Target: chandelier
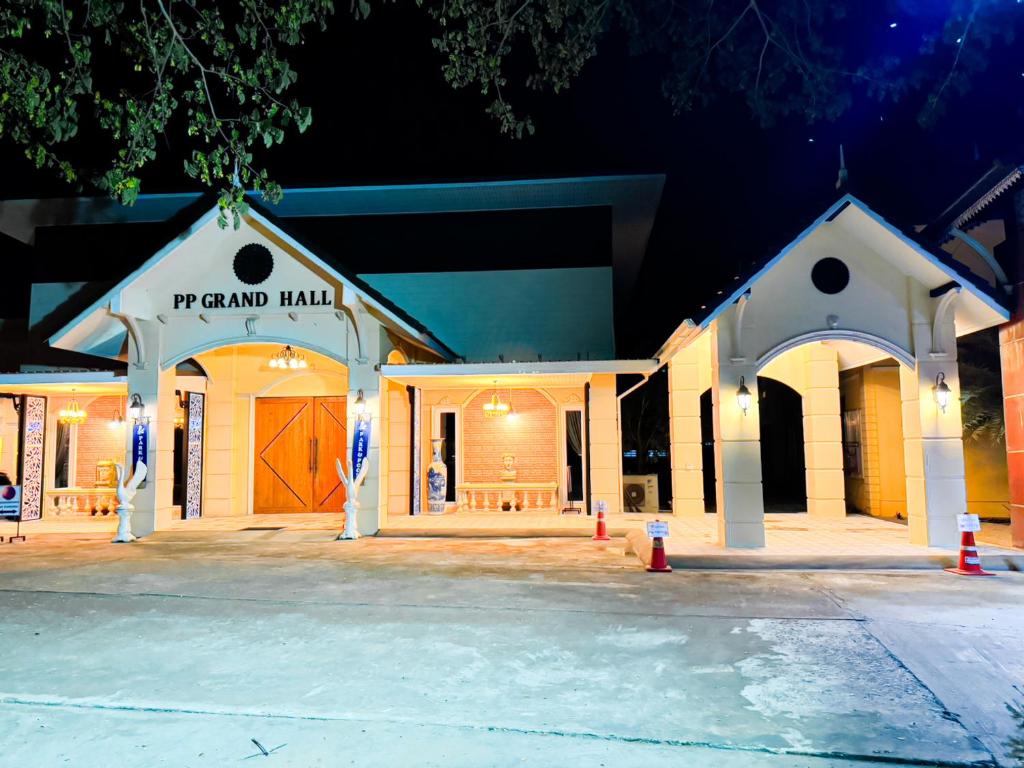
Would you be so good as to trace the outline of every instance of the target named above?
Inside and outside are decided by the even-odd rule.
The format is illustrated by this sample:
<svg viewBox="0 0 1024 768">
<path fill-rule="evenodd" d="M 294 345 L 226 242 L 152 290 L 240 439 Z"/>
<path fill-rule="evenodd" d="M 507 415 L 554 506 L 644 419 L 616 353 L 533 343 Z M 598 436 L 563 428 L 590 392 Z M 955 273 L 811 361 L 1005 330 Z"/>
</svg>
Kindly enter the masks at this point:
<svg viewBox="0 0 1024 768">
<path fill-rule="evenodd" d="M 290 345 L 287 345 L 270 358 L 269 365 L 271 368 L 284 369 L 299 369 L 306 368 L 308 365 L 303 355 L 296 352 Z"/>
<path fill-rule="evenodd" d="M 87 412 L 81 409 L 77 400 L 73 398 L 66 407 L 61 409 L 58 413 L 58 421 L 63 424 L 70 425 L 76 425 L 84 423 L 87 418 Z"/>
<path fill-rule="evenodd" d="M 500 399 L 497 389 L 497 381 L 495 381 L 495 390 L 490 400 L 483 405 L 483 409 L 485 416 L 494 417 L 505 415 L 509 413 L 510 409 L 510 405 Z"/>
</svg>

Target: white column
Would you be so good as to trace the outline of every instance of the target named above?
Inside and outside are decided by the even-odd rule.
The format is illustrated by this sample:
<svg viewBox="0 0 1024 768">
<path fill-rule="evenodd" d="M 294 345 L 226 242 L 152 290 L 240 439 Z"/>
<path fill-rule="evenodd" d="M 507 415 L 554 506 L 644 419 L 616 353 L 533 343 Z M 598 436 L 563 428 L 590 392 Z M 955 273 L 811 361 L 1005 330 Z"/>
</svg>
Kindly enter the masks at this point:
<svg viewBox="0 0 1024 768">
<path fill-rule="evenodd" d="M 699 351 L 705 346 L 694 343 L 674 354 L 668 364 L 671 474 L 673 505 L 673 514 L 681 516 L 702 516 L 705 510 L 700 410 L 701 382 L 700 364 L 708 361 L 700 359 Z"/>
<path fill-rule="evenodd" d="M 149 421 L 147 468 L 147 479 L 133 499 L 132 531 L 135 536 L 141 537 L 166 527 L 173 517 L 172 501 L 174 462 L 175 371 L 173 366 L 167 371 L 160 371 L 161 335 L 160 325 L 153 321 L 139 320 L 138 325 L 143 341 L 145 360 L 143 368 L 137 367 L 132 361 L 136 359 L 135 342 L 129 335 L 128 393 L 140 395 L 144 404 L 144 415 Z M 131 463 L 132 427 L 130 417 L 127 431 L 126 464 Z"/>
<path fill-rule="evenodd" d="M 908 522 L 911 543 L 928 546 L 955 548 L 960 544 L 956 515 L 966 513 L 966 490 L 959 380 L 954 326 L 951 311 L 945 322 L 939 322 L 937 339 L 933 340 L 931 323 L 921 322 L 914 325 L 914 337 L 917 362 L 914 371 L 901 364 L 900 369 Z M 940 373 L 951 391 L 944 413 L 935 398 L 936 378 Z"/>
<path fill-rule="evenodd" d="M 729 357 L 731 343 L 717 328 L 711 329 L 714 335 L 711 341 L 713 418 L 714 424 L 716 485 L 719 543 L 725 547 L 756 548 L 765 546 L 764 512 L 761 469 L 758 394 L 755 363 L 747 362 L 733 362 Z M 741 410 L 737 397 L 741 376 L 752 397 L 746 414 Z"/>
<path fill-rule="evenodd" d="M 348 368 L 348 442 L 346 446 L 345 463 L 350 463 L 352 455 L 352 439 L 355 434 L 355 401 L 360 388 L 367 404 L 366 417 L 373 420 L 370 432 L 370 450 L 368 458 L 370 467 L 359 491 L 359 511 L 357 525 L 360 535 L 372 536 L 381 528 L 382 477 L 385 482 L 388 474 L 381 468 L 381 435 L 388 426 L 381 417 L 385 410 L 381 408 L 381 392 L 386 383 L 376 369 L 381 359 L 381 328 L 369 315 L 365 314 L 360 317 L 362 324 L 361 332 L 365 334 L 362 350 L 366 356 L 351 361 Z"/>
<path fill-rule="evenodd" d="M 843 470 L 842 437 L 837 351 L 833 348 L 817 343 L 803 346 L 806 385 L 803 395 L 803 424 L 807 501 L 807 512 L 814 517 L 840 519 L 846 516 L 845 481 Z"/>
</svg>

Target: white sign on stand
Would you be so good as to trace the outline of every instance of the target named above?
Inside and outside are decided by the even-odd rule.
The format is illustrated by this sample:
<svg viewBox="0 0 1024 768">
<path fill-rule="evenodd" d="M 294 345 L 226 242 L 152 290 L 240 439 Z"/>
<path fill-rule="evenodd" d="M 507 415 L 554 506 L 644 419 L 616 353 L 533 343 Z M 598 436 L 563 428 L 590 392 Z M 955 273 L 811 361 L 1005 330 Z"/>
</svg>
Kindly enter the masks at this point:
<svg viewBox="0 0 1024 768">
<path fill-rule="evenodd" d="M 21 486 L 11 485 L 7 486 L 0 486 L 0 517 L 7 518 L 16 518 L 20 517 L 21 509 Z"/>
<path fill-rule="evenodd" d="M 665 538 L 669 537 L 669 526 L 668 522 L 662 521 L 652 521 L 646 523 L 648 538 Z"/>
<path fill-rule="evenodd" d="M 961 533 L 968 532 L 978 532 L 981 530 L 980 519 L 977 514 L 963 514 L 957 515 L 958 529 Z"/>
</svg>

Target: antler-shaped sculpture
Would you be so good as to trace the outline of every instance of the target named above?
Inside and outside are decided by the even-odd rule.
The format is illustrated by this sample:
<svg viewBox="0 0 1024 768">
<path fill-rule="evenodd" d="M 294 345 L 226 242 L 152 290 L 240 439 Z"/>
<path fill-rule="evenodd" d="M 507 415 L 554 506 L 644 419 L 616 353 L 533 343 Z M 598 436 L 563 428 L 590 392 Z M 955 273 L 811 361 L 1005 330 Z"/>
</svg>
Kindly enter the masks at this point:
<svg viewBox="0 0 1024 768">
<path fill-rule="evenodd" d="M 138 487 L 145 479 L 147 472 L 147 465 L 140 460 L 136 463 L 135 470 L 131 478 L 122 482 L 124 475 L 124 466 L 120 464 L 115 464 L 117 484 L 116 489 L 118 504 L 116 511 L 119 517 L 117 534 L 112 543 L 127 543 L 137 540 L 131 531 L 131 514 L 134 508 L 131 502 L 137 492 Z"/>
<path fill-rule="evenodd" d="M 357 528 L 358 493 L 367 473 L 369 466 L 369 460 L 364 460 L 361 464 L 358 474 L 354 476 L 346 472 L 340 458 L 336 458 L 336 471 L 346 490 L 346 500 L 343 506 L 345 513 L 344 531 L 338 536 L 338 540 L 352 540 L 360 538 Z"/>
</svg>

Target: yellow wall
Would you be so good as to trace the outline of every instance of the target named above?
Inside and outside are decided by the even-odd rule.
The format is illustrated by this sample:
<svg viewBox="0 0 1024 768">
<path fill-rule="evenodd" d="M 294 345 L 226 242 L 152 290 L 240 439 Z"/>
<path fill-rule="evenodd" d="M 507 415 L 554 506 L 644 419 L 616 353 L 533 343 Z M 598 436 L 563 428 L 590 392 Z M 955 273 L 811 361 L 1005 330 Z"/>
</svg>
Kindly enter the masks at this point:
<svg viewBox="0 0 1024 768">
<path fill-rule="evenodd" d="M 411 406 L 408 393 L 404 386 L 388 380 L 387 385 L 388 415 L 387 419 L 388 443 L 388 462 L 387 485 L 388 509 L 390 514 L 398 516 L 408 515 L 410 511 L 410 480 L 409 475 L 411 463 Z"/>
<path fill-rule="evenodd" d="M 841 383 L 845 410 L 863 409 L 863 478 L 846 475 L 847 498 L 850 505 L 860 511 L 876 516 L 892 518 L 906 516 L 906 487 L 900 393 L 899 370 L 896 365 L 876 365 L 856 369 L 843 373 Z M 988 518 L 1008 518 L 1009 495 L 1005 449 L 1003 445 L 967 440 L 964 444 L 967 497 L 967 511 Z"/>
<path fill-rule="evenodd" d="M 622 491 L 621 486 L 621 446 L 618 419 L 618 406 L 615 374 L 601 374 L 592 376 L 590 397 L 591 401 L 589 429 L 591 462 L 590 467 L 592 502 L 604 501 L 610 514 L 621 512 Z"/>
<path fill-rule="evenodd" d="M 1006 450 L 1003 442 L 993 444 L 976 440 L 964 440 L 964 446 L 968 512 L 979 515 L 985 518 L 1009 519 L 1009 486 Z"/>
<path fill-rule="evenodd" d="M 841 374 L 841 384 L 844 411 L 862 409 L 862 477 L 846 474 L 847 499 L 850 506 L 862 512 L 876 516 L 893 518 L 906 515 L 906 490 L 899 373 L 897 365 L 879 365 L 859 368 Z"/>
</svg>

